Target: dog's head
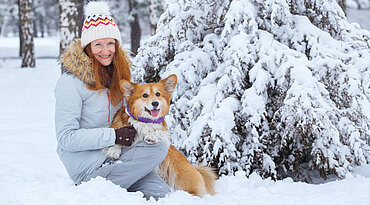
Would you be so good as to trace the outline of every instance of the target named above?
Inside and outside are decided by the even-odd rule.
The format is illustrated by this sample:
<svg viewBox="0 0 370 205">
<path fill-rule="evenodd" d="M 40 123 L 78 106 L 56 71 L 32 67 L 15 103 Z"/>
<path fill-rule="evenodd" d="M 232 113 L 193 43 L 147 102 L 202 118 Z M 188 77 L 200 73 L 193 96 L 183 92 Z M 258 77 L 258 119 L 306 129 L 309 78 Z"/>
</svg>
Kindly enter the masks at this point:
<svg viewBox="0 0 370 205">
<path fill-rule="evenodd" d="M 133 115 L 136 119 L 143 118 L 154 120 L 162 118 L 168 114 L 171 97 L 177 83 L 177 76 L 173 74 L 165 79 L 160 80 L 158 83 L 152 83 L 144 84 L 140 85 L 135 83 L 132 83 L 126 80 L 121 80 L 120 83 L 121 89 L 122 91 L 131 115 Z"/>
</svg>

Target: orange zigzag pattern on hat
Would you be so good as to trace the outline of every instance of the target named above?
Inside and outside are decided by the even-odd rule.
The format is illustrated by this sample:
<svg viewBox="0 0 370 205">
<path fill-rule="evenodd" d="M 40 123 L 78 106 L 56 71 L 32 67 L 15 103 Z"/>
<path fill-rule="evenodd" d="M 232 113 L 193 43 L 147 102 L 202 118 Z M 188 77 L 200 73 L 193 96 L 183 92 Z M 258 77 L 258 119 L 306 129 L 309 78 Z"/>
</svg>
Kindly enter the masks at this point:
<svg viewBox="0 0 370 205">
<path fill-rule="evenodd" d="M 109 25 L 107 24 L 112 24 L 113 26 L 117 26 L 116 25 L 113 20 L 108 18 L 102 19 L 103 18 L 99 18 L 96 20 L 92 20 L 88 22 L 86 22 L 82 30 L 82 32 L 87 29 L 88 29 L 92 26 L 96 27 L 100 24 Z"/>
</svg>

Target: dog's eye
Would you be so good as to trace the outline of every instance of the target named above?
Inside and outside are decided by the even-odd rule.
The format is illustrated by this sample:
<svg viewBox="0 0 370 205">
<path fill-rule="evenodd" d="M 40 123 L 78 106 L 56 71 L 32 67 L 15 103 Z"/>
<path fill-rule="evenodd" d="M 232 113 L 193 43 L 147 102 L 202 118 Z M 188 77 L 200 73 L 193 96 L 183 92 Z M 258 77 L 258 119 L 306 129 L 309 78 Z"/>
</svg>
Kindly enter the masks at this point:
<svg viewBox="0 0 370 205">
<path fill-rule="evenodd" d="M 144 93 L 143 96 L 145 98 L 149 97 L 148 96 L 148 94 Z"/>
<path fill-rule="evenodd" d="M 156 94 L 157 97 L 160 97 L 161 95 L 158 91 Z"/>
</svg>

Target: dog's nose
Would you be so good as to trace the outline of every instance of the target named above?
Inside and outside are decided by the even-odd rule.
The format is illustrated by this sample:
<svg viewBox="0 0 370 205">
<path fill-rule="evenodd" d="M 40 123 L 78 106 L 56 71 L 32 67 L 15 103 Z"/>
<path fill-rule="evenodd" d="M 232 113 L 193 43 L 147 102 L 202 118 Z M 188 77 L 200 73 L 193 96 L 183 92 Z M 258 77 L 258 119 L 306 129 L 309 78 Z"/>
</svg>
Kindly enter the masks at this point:
<svg viewBox="0 0 370 205">
<path fill-rule="evenodd" d="M 154 101 L 151 103 L 153 107 L 157 107 L 159 104 L 159 102 L 158 101 Z"/>
</svg>

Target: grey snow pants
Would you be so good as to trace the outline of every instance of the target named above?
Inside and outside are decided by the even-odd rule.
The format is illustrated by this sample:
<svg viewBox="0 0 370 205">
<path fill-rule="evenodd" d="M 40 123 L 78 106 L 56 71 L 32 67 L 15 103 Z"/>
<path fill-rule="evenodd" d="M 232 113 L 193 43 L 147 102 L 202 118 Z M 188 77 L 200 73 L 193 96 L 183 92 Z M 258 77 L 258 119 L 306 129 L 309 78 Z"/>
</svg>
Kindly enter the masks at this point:
<svg viewBox="0 0 370 205">
<path fill-rule="evenodd" d="M 99 176 L 103 177 L 131 192 L 141 191 L 148 200 L 151 196 L 156 199 L 163 197 L 172 190 L 169 187 L 160 176 L 153 171 L 164 159 L 166 157 L 168 150 L 168 146 L 163 143 L 149 144 L 145 142 L 139 142 L 139 143 L 130 147 L 123 147 L 121 155 L 119 159 L 113 163 L 104 165 L 96 170 L 83 181 L 88 181 L 92 178 Z"/>
</svg>

